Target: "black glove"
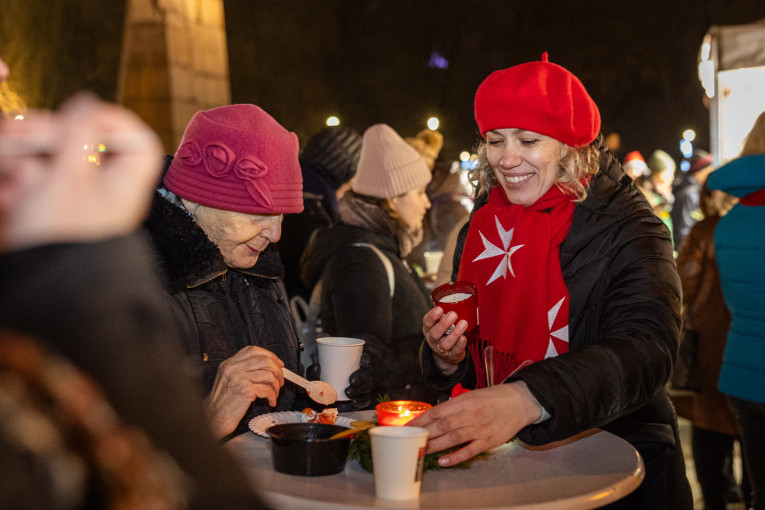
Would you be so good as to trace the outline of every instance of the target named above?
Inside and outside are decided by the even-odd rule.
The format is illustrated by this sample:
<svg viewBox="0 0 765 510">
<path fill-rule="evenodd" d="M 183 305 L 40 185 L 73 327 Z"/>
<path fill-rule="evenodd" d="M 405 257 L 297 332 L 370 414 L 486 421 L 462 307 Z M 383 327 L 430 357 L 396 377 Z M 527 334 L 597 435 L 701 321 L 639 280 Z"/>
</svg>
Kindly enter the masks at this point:
<svg viewBox="0 0 765 510">
<path fill-rule="evenodd" d="M 345 394 L 350 400 L 353 407 L 357 409 L 364 409 L 370 406 L 372 399 L 372 394 L 374 383 L 373 372 L 371 368 L 371 356 L 366 352 L 362 354 L 360 362 L 360 368 L 352 373 L 349 377 L 349 385 L 345 390 Z M 319 380 L 321 375 L 321 368 L 320 363 L 316 363 L 307 367 L 305 378 L 309 380 Z M 342 406 L 344 411 L 353 409 L 344 409 L 348 406 Z"/>
<path fill-rule="evenodd" d="M 354 407 L 358 409 L 364 409 L 369 407 L 372 401 L 372 393 L 374 385 L 374 381 L 373 372 L 371 368 L 372 360 L 371 356 L 366 352 L 361 355 L 360 368 L 354 372 L 349 377 L 349 384 L 345 391 L 346 396 L 350 399 Z"/>
<path fill-rule="evenodd" d="M 321 371 L 321 367 L 319 363 L 315 363 L 306 368 L 305 373 L 305 378 L 310 381 L 320 380 Z"/>
</svg>

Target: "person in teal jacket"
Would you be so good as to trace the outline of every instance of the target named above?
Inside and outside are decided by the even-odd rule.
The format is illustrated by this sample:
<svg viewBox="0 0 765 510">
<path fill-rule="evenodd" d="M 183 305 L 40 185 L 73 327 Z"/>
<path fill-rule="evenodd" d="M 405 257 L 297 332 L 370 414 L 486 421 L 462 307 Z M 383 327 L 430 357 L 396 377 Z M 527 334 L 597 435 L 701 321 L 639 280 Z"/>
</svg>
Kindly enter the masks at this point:
<svg viewBox="0 0 765 510">
<path fill-rule="evenodd" d="M 765 407 L 765 271 L 765 179 L 765 112 L 759 116 L 746 140 L 740 157 L 728 163 L 712 173 L 707 182 L 709 189 L 718 189 L 740 198 L 739 203 L 719 221 L 714 233 L 714 242 L 724 298 L 732 316 L 718 387 L 726 395 L 741 429 L 743 452 L 748 464 L 748 472 L 753 488 L 753 509 L 759 510 L 765 509 Z"/>
</svg>

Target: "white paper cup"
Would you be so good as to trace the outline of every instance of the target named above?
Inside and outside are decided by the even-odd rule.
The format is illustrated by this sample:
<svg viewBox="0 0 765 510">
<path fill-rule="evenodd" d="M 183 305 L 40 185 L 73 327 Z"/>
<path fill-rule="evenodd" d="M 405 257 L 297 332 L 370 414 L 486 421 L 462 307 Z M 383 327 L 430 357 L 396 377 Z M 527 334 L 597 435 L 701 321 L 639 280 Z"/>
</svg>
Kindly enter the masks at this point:
<svg viewBox="0 0 765 510">
<path fill-rule="evenodd" d="M 397 500 L 409 500 L 419 498 L 420 494 L 424 463 L 424 452 L 429 432 L 425 428 L 405 426 L 378 426 L 369 430 L 371 441 L 374 476 L 376 494 L 378 498 Z"/>
<path fill-rule="evenodd" d="M 439 269 L 444 253 L 443 251 L 427 251 L 423 254 L 425 261 L 426 268 L 425 270 L 426 274 L 433 274 L 438 273 Z"/>
<path fill-rule="evenodd" d="M 348 400 L 344 390 L 348 385 L 349 376 L 359 368 L 363 350 L 364 340 L 344 337 L 325 337 L 317 339 L 319 362 L 321 366 L 321 375 L 320 380 L 328 383 L 336 390 L 339 401 Z"/>
</svg>

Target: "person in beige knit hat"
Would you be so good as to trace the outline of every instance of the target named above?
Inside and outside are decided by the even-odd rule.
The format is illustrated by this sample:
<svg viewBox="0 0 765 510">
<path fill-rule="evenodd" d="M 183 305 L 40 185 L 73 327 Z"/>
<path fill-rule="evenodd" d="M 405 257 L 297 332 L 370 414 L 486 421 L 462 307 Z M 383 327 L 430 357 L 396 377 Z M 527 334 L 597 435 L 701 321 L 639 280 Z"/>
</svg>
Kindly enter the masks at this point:
<svg viewBox="0 0 765 510">
<path fill-rule="evenodd" d="M 374 376 L 373 402 L 376 395 L 387 395 L 393 399 L 411 399 L 435 403 L 435 394 L 425 388 L 418 363 L 418 352 L 421 341 L 422 314 L 430 308 L 430 297 L 418 276 L 410 270 L 404 258 L 421 239 L 423 218 L 430 205 L 425 189 L 431 178 L 431 172 L 422 156 L 388 125 L 376 124 L 364 132 L 357 172 L 349 191 L 340 199 L 339 208 L 341 223 L 317 231 L 312 238 L 301 261 L 303 282 L 311 289 L 321 282 L 321 320 L 324 331 L 330 335 L 362 338 L 366 341 L 364 349 L 371 357 Z"/>
</svg>

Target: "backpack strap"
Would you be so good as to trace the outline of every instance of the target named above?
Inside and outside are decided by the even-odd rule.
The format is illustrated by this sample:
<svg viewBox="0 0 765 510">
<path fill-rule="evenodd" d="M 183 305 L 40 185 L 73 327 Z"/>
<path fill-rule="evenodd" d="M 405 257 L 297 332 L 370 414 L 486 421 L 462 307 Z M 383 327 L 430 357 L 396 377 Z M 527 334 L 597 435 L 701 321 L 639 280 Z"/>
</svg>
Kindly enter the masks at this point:
<svg viewBox="0 0 765 510">
<path fill-rule="evenodd" d="M 392 298 L 394 294 L 395 286 L 395 278 L 393 270 L 392 264 L 388 257 L 378 248 L 376 246 L 369 243 L 355 243 L 351 246 L 363 246 L 371 248 L 382 262 L 385 268 L 387 274 L 388 280 L 390 297 Z"/>
<path fill-rule="evenodd" d="M 300 296 L 293 296 L 289 301 L 290 308 L 296 325 L 303 348 L 301 355 L 301 361 L 305 368 L 319 361 L 316 338 L 322 336 L 321 319 L 320 320 L 322 284 L 324 275 L 323 273 L 312 290 L 310 298 L 307 302 Z M 395 278 L 392 264 L 389 258 L 377 247 L 368 243 L 356 243 L 351 246 L 369 247 L 376 254 L 382 263 L 387 273 L 390 297 L 393 298 L 395 287 Z"/>
</svg>

